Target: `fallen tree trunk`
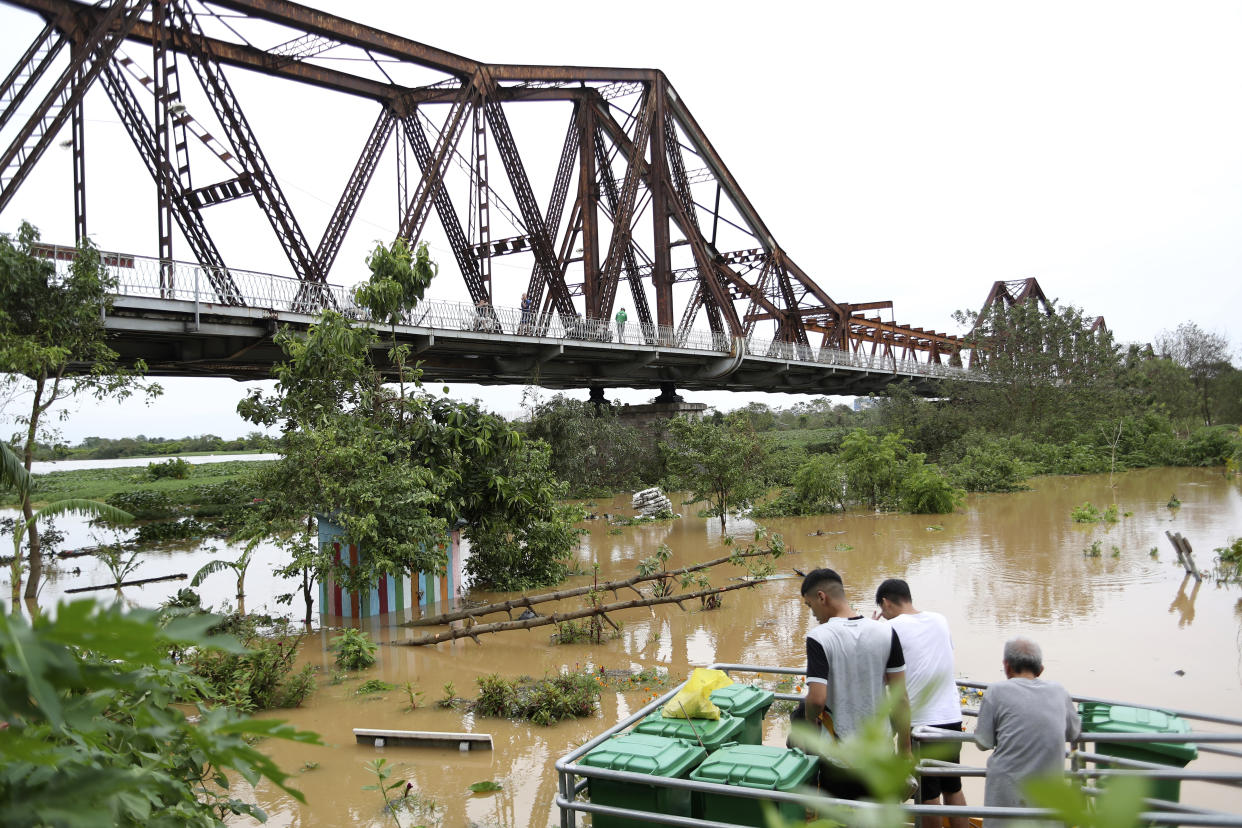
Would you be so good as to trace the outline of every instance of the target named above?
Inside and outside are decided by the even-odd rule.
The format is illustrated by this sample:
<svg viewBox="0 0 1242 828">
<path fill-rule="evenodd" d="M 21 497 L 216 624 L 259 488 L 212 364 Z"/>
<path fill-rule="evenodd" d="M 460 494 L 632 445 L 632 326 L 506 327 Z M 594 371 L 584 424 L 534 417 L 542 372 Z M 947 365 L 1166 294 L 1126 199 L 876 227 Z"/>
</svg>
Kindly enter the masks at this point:
<svg viewBox="0 0 1242 828">
<path fill-rule="evenodd" d="M 585 608 L 564 613 L 558 613 L 522 620 L 514 620 L 471 625 L 425 636 L 409 641 L 393 642 L 403 646 L 425 646 L 471 636 L 480 645 L 478 635 L 549 625 L 591 616 L 599 616 L 616 629 L 618 625 L 609 618 L 606 613 L 627 609 L 670 603 L 676 603 L 681 607 L 683 601 L 706 597 L 737 589 L 752 587 L 760 583 L 756 581 L 732 584 L 679 595 L 638 599 Z"/>
<path fill-rule="evenodd" d="M 615 595 L 619 590 L 629 588 L 642 595 L 634 586 L 639 583 L 678 576 L 723 564 L 733 560 L 773 554 L 771 550 L 760 550 L 754 549 L 669 571 L 635 576 L 631 578 L 573 588 L 531 596 L 525 596 L 478 607 L 469 608 L 405 622 L 401 626 L 424 626 L 439 625 L 498 612 L 509 612 L 520 607 L 531 608 L 536 604 L 584 595 L 593 592 L 611 592 Z"/>
<path fill-rule="evenodd" d="M 119 588 L 130 586 L 139 586 L 147 584 L 175 580 L 184 580 L 189 576 L 185 573 L 148 578 L 101 585 L 74 588 L 64 590 L 64 593 L 68 594 Z"/>
</svg>

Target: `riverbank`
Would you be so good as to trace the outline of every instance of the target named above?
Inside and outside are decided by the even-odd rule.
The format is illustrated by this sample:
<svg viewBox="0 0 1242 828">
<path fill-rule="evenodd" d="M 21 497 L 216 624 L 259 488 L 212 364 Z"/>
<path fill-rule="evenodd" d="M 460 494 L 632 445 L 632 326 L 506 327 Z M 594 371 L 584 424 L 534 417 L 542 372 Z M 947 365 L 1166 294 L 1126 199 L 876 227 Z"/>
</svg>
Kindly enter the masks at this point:
<svg viewBox="0 0 1242 828">
<path fill-rule="evenodd" d="M 252 474 L 271 459 L 257 460 L 229 460 L 222 457 L 216 462 L 201 462 L 209 458 L 200 458 L 200 462 L 192 462 L 189 475 L 183 479 L 168 478 L 152 479 L 147 475 L 145 464 L 67 469 L 34 474 L 35 488 L 32 501 L 36 508 L 58 500 L 71 499 L 85 499 L 105 501 L 111 496 L 124 492 L 158 492 L 167 494 L 180 505 L 183 501 L 179 494 L 188 494 L 200 486 L 232 483 Z M 21 502 L 13 492 L 5 492 L 0 498 L 0 507 L 15 507 Z M 113 461 L 84 461 L 95 465 Z"/>
</svg>

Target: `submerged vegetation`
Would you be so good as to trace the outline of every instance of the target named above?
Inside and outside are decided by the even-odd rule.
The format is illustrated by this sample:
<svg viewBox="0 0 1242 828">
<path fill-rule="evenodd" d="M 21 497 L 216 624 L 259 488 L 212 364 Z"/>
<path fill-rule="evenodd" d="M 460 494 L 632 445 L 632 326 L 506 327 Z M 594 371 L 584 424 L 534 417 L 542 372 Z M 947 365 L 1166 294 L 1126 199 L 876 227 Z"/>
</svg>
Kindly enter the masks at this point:
<svg viewBox="0 0 1242 828">
<path fill-rule="evenodd" d="M 479 694 L 473 710 L 480 716 L 526 720 L 541 726 L 549 726 L 566 719 L 576 719 L 593 715 L 597 711 L 601 683 L 589 672 L 568 672 L 538 679 L 527 677 L 511 680 L 493 673 L 477 678 Z"/>
</svg>

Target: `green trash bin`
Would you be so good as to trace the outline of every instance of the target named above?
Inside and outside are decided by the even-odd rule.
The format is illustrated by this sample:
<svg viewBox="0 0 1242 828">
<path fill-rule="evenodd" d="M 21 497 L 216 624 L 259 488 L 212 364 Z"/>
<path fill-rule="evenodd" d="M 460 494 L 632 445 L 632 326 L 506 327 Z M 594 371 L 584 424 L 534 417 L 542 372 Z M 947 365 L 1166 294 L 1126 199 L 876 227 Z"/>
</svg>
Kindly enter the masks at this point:
<svg viewBox="0 0 1242 828">
<path fill-rule="evenodd" d="M 610 739 L 579 760 L 579 765 L 645 774 L 661 777 L 683 778 L 702 761 L 707 752 L 697 743 L 650 734 L 630 732 Z M 630 809 L 691 817 L 692 810 L 691 792 L 633 782 L 590 778 L 590 798 L 593 803 Z M 655 828 L 659 823 L 595 813 L 591 818 L 594 828 Z"/>
<path fill-rule="evenodd" d="M 746 724 L 745 720 L 723 712 L 719 720 L 704 719 L 666 718 L 661 711 L 657 710 L 634 728 L 634 732 L 681 739 L 701 745 L 710 753 L 715 751 L 727 743 L 741 742 L 739 735 Z"/>
<path fill-rule="evenodd" d="M 785 792 L 789 792 L 808 782 L 817 771 L 818 759 L 799 750 L 762 745 L 743 744 L 722 748 L 709 756 L 690 775 L 691 780 Z M 695 792 L 693 800 L 694 817 L 759 828 L 767 826 L 761 800 L 711 793 Z M 806 810 L 797 803 L 782 802 L 775 806 L 787 821 L 802 821 Z"/>
<path fill-rule="evenodd" d="M 1084 701 L 1079 706 L 1084 736 L 1089 733 L 1139 733 L 1150 734 L 1191 732 L 1190 726 L 1180 717 L 1158 710 Z M 1098 741 L 1095 752 L 1112 756 L 1181 768 L 1198 756 L 1197 746 L 1192 743 L 1180 742 L 1111 743 Z M 1178 803 L 1180 794 L 1180 780 L 1163 779 L 1154 781 L 1153 797 Z"/>
<path fill-rule="evenodd" d="M 763 729 L 763 720 L 774 699 L 774 692 L 754 686 L 736 683 L 713 691 L 710 696 L 710 701 L 722 710 L 735 717 L 746 720 L 738 740 L 742 744 L 762 745 Z"/>
</svg>

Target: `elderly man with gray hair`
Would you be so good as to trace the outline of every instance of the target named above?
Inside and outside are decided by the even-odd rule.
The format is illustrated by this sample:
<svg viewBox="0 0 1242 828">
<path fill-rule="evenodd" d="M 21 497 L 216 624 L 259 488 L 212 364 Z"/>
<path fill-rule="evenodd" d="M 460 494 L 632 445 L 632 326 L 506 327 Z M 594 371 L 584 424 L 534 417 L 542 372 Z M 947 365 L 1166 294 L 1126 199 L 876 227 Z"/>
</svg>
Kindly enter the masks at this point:
<svg viewBox="0 0 1242 828">
<path fill-rule="evenodd" d="M 974 735 L 977 743 L 983 750 L 996 749 L 988 761 L 984 806 L 1025 807 L 1026 803 L 1021 786 L 1028 778 L 1064 770 L 1066 742 L 1075 739 L 1081 731 L 1081 721 L 1069 694 L 1060 684 L 1039 679 L 1043 671 L 1042 654 L 1038 645 L 1030 639 L 1019 637 L 1005 643 L 1003 658 L 1003 666 L 1007 681 L 990 684 L 983 698 Z M 1001 824 L 1000 820 L 987 820 L 993 826 Z"/>
</svg>

